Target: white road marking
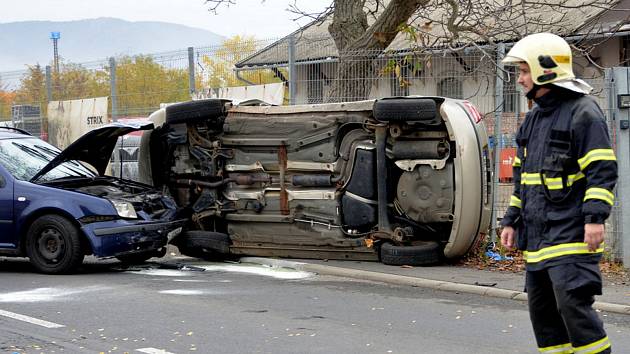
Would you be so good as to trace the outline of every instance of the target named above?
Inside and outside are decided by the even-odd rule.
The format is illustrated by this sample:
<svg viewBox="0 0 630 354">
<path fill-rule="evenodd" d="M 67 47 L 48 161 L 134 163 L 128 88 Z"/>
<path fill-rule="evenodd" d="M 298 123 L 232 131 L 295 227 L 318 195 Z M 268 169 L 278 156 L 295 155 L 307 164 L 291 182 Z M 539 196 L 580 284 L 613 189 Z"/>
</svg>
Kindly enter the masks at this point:
<svg viewBox="0 0 630 354">
<path fill-rule="evenodd" d="M 141 349 L 136 349 L 136 351 L 151 354 L 173 354 L 175 353 L 168 352 L 162 349 L 152 348 L 139 348 Z"/>
<path fill-rule="evenodd" d="M 89 287 L 77 288 L 37 288 L 29 290 L 4 293 L 0 293 L 0 303 L 5 302 L 28 303 L 37 302 L 60 301 L 68 301 L 73 299 L 75 295 L 87 292 L 107 290 L 109 287 L 97 286 L 87 286 Z"/>
<path fill-rule="evenodd" d="M 32 317 L 11 312 L 3 310 L 0 310 L 0 316 L 7 317 L 26 322 L 44 327 L 49 328 L 61 328 L 66 326 L 63 325 L 43 320 Z"/>
<path fill-rule="evenodd" d="M 163 294 L 182 295 L 202 295 L 204 291 L 196 290 L 195 290 L 173 289 L 175 290 L 169 290 L 159 291 L 159 293 Z"/>
</svg>

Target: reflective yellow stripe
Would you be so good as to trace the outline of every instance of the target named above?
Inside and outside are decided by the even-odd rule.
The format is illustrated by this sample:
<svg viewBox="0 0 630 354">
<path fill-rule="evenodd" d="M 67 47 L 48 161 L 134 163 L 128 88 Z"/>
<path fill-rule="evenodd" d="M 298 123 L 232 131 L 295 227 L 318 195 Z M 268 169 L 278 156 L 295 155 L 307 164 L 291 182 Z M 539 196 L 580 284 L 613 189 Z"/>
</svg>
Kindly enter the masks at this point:
<svg viewBox="0 0 630 354">
<path fill-rule="evenodd" d="M 521 184 L 526 185 L 540 185 L 542 184 L 541 177 L 539 173 L 521 173 Z"/>
<path fill-rule="evenodd" d="M 571 343 L 568 343 L 564 344 L 553 346 L 546 347 L 542 348 L 538 348 L 539 352 L 542 353 L 564 354 L 568 354 L 573 353 L 573 349 L 571 345 Z"/>
<path fill-rule="evenodd" d="M 521 199 L 513 195 L 512 194 L 510 201 L 510 206 L 513 206 L 521 209 L 522 205 Z"/>
<path fill-rule="evenodd" d="M 528 185 L 542 185 L 541 175 L 538 173 L 521 173 L 521 184 Z M 562 183 L 562 177 L 548 177 L 544 176 L 544 184 L 551 190 L 559 190 L 563 188 Z M 571 186 L 577 181 L 586 177 L 582 172 L 578 172 L 578 173 L 567 176 L 567 186 Z"/>
<path fill-rule="evenodd" d="M 613 150 L 611 149 L 593 149 L 587 153 L 584 157 L 577 160 L 581 170 L 584 170 L 591 162 L 598 161 L 606 160 L 613 161 L 617 161 Z"/>
<path fill-rule="evenodd" d="M 586 190 L 585 195 L 583 201 L 586 201 L 590 199 L 597 199 L 602 200 L 606 202 L 611 205 L 614 205 L 614 198 L 615 200 L 614 194 L 607 190 L 608 189 L 600 188 L 593 187 Z"/>
<path fill-rule="evenodd" d="M 562 177 L 549 178 L 543 175 L 544 179 L 544 183 L 548 188 L 550 190 L 559 190 L 563 188 L 563 186 Z"/>
<path fill-rule="evenodd" d="M 515 157 L 514 160 L 513 165 L 511 166 L 516 167 L 520 167 L 521 165 L 521 160 L 517 157 Z"/>
<path fill-rule="evenodd" d="M 524 257 L 527 263 L 537 263 L 549 259 L 567 255 L 590 254 L 603 253 L 603 244 L 595 251 L 590 251 L 588 248 L 588 244 L 581 242 L 570 243 L 546 247 L 534 252 L 524 251 Z"/>
<path fill-rule="evenodd" d="M 552 57 L 556 63 L 561 64 L 570 64 L 571 62 L 571 57 L 566 55 L 554 55 L 556 56 L 552 56 Z"/>
<path fill-rule="evenodd" d="M 612 347 L 608 337 L 607 336 L 597 341 L 587 345 L 575 348 L 574 349 L 574 353 L 579 354 L 592 354 L 599 353 L 606 349 Z"/>
</svg>

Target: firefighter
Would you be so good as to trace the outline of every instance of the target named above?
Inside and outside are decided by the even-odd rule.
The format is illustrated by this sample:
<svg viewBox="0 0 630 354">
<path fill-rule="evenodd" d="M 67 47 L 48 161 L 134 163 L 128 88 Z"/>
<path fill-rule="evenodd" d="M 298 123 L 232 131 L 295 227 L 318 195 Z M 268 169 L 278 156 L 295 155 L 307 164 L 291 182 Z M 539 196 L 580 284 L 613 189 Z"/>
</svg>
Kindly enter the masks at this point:
<svg viewBox="0 0 630 354">
<path fill-rule="evenodd" d="M 508 210 L 502 220 L 501 244 L 508 249 L 518 248 L 523 251 L 526 267 L 525 287 L 527 292 L 530 316 L 539 351 L 543 353 L 611 353 L 611 345 L 601 321 L 592 307 L 594 296 L 603 293 L 599 264 L 603 254 L 604 224 L 614 203 L 613 191 L 617 178 L 616 158 L 612 148 L 603 112 L 589 93 L 592 88 L 573 74 L 571 48 L 565 40 L 551 33 L 539 33 L 527 36 L 517 42 L 504 58 L 503 63 L 518 66 L 518 83 L 524 88 L 527 98 L 537 103 L 526 116 L 517 133 L 517 156 L 514 163 L 514 190 Z"/>
</svg>

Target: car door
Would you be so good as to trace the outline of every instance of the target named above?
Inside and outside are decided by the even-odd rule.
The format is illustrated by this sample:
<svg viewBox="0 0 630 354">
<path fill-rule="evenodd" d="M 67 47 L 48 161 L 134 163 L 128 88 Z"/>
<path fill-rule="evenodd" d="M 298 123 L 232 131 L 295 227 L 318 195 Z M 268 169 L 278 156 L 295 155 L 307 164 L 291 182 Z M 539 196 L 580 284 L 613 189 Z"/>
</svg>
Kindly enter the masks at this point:
<svg viewBox="0 0 630 354">
<path fill-rule="evenodd" d="M 13 192 L 13 181 L 11 176 L 0 165 L 0 248 L 11 247 L 9 248 L 14 248 L 16 244 L 13 233 L 14 229 Z"/>
</svg>

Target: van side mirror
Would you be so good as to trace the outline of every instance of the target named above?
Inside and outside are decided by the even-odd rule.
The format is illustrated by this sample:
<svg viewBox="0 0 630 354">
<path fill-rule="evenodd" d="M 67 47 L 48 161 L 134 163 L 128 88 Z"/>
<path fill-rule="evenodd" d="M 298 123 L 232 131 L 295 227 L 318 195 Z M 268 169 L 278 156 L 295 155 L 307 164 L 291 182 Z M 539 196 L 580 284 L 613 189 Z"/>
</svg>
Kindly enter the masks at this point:
<svg viewBox="0 0 630 354">
<path fill-rule="evenodd" d="M 4 177 L 5 176 L 0 175 L 0 188 L 4 188 L 6 185 L 6 181 Z"/>
</svg>

